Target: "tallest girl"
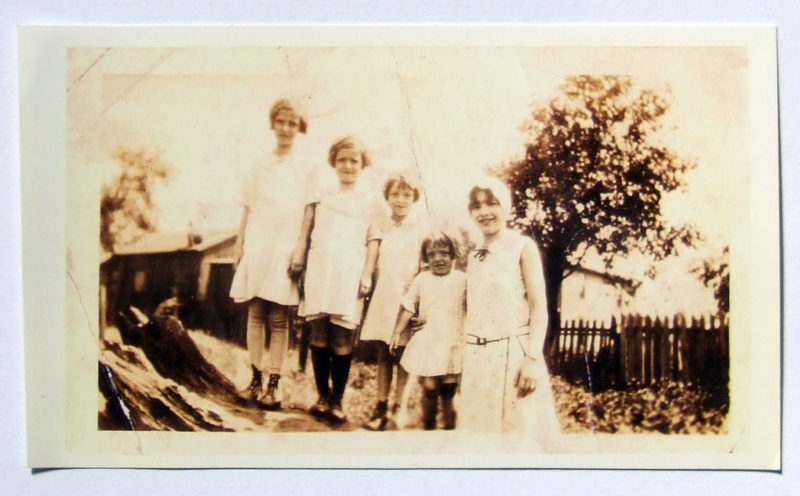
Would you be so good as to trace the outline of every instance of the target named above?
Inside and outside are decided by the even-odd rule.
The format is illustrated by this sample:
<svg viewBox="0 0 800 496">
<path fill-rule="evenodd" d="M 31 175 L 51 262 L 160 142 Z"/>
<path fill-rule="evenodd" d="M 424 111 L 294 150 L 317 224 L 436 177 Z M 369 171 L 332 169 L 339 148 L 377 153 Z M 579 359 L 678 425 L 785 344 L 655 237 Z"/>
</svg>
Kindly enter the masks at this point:
<svg viewBox="0 0 800 496">
<path fill-rule="evenodd" d="M 241 191 L 241 200 L 244 208 L 236 241 L 235 256 L 237 263 L 230 294 L 236 302 L 248 302 L 247 335 L 247 346 L 253 377 L 244 394 L 248 400 L 268 408 L 279 408 L 281 403 L 278 385 L 287 344 L 289 312 L 289 306 L 298 305 L 298 288 L 289 271 L 293 251 L 297 245 L 305 206 L 305 190 L 311 179 L 312 170 L 295 147 L 296 134 L 306 134 L 307 122 L 304 112 L 298 103 L 289 99 L 278 99 L 269 111 L 270 126 L 275 136 L 275 149 L 258 161 L 243 179 Z M 265 371 L 269 374 L 265 391 L 262 376 L 262 358 L 267 330 L 270 334 L 269 360 Z"/>
</svg>

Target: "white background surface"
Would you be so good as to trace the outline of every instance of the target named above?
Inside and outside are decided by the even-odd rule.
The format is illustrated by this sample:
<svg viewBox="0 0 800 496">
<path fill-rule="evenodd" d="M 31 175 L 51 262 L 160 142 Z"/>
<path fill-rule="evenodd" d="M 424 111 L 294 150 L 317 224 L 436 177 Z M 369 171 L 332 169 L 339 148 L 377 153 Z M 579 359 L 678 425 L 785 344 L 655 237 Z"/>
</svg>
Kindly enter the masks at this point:
<svg viewBox="0 0 800 496">
<path fill-rule="evenodd" d="M 796 203 L 797 170 L 798 86 L 798 46 L 800 39 L 797 6 L 788 1 L 767 1 L 755 6 L 746 1 L 604 2 L 466 2 L 414 1 L 360 5 L 356 2 L 217 2 L 141 1 L 123 7 L 117 2 L 76 1 L 68 3 L 11 0 L 0 6 L 0 61 L 0 130 L 0 203 L 1 249 L 0 279 L 4 289 L 0 304 L 0 396 L 3 400 L 0 428 L 0 456 L 3 473 L 0 492 L 8 494 L 315 494 L 483 494 L 487 493 L 568 494 L 638 493 L 651 494 L 793 494 L 792 482 L 797 482 L 796 425 L 791 414 L 798 397 L 792 386 L 798 370 L 792 359 L 796 347 L 793 302 L 797 222 Z M 425 23 L 546 22 L 574 22 L 765 23 L 777 25 L 781 109 L 782 163 L 785 269 L 784 352 L 784 443 L 783 474 L 746 472 L 594 471 L 434 471 L 208 470 L 58 470 L 33 474 L 25 466 L 24 378 L 23 373 L 19 189 L 19 157 L 16 24 L 148 23 L 266 23 L 270 22 L 421 22 Z"/>
</svg>

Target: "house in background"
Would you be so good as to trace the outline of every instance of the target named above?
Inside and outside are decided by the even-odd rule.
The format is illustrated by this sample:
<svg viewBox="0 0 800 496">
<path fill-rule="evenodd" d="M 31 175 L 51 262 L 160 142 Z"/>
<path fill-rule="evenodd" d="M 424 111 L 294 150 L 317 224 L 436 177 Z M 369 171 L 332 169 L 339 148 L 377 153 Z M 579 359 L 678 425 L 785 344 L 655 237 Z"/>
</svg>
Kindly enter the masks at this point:
<svg viewBox="0 0 800 496">
<path fill-rule="evenodd" d="M 689 317 L 716 314 L 716 303 L 712 290 L 705 286 L 691 269 L 691 261 L 675 259 L 659 262 L 655 279 L 645 276 L 646 266 L 634 261 L 624 261 L 611 269 L 606 269 L 602 263 L 589 260 L 562 281 L 560 306 L 562 325 L 567 321 L 582 319 L 586 321 L 610 322 L 611 316 L 638 315 L 672 319 L 677 313 Z"/>
<path fill-rule="evenodd" d="M 181 306 L 179 316 L 187 328 L 204 328 L 221 337 L 236 337 L 238 315 L 234 304 L 228 295 L 233 275 L 233 255 L 235 240 L 235 231 L 230 229 L 199 232 L 179 233 L 158 232 L 148 233 L 133 243 L 116 249 L 114 253 L 105 256 L 101 263 L 101 320 L 114 325 L 119 311 L 133 305 L 150 316 L 159 303 L 172 296 L 178 296 Z"/>
<path fill-rule="evenodd" d="M 641 282 L 604 271 L 581 266 L 562 281 L 560 306 L 561 322 L 581 319 L 590 321 L 595 320 L 609 322 L 612 316 L 631 313 L 631 302 L 635 297 Z"/>
</svg>

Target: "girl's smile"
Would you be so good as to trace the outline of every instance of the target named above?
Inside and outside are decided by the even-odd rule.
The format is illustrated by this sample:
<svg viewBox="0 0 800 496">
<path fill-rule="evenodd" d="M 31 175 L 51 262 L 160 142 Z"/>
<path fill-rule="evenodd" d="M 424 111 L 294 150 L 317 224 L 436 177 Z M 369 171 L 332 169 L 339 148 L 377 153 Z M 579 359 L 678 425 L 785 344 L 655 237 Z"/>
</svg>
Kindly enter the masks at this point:
<svg viewBox="0 0 800 496">
<path fill-rule="evenodd" d="M 491 197 L 484 191 L 478 191 L 473 202 L 469 206 L 470 214 L 484 235 L 485 236 L 491 236 L 497 234 L 505 225 L 506 215 L 499 203 L 495 198 Z"/>
<path fill-rule="evenodd" d="M 433 275 L 442 276 L 446 275 L 451 271 L 453 260 L 451 256 L 449 247 L 441 244 L 433 244 L 427 247 L 426 252 L 429 266 Z"/>
<path fill-rule="evenodd" d="M 338 151 L 334 165 L 339 181 L 342 186 L 353 186 L 356 182 L 359 174 L 363 166 L 361 151 L 354 149 L 349 149 L 345 148 Z"/>
<path fill-rule="evenodd" d="M 390 191 L 388 195 L 388 203 L 391 209 L 393 221 L 399 221 L 406 217 L 414 201 L 414 191 L 406 187 L 395 184 Z"/>
<path fill-rule="evenodd" d="M 272 122 L 272 128 L 276 137 L 279 149 L 287 149 L 291 147 L 298 132 L 300 127 L 300 119 L 298 115 L 291 110 L 285 109 L 281 109 L 275 116 Z"/>
</svg>

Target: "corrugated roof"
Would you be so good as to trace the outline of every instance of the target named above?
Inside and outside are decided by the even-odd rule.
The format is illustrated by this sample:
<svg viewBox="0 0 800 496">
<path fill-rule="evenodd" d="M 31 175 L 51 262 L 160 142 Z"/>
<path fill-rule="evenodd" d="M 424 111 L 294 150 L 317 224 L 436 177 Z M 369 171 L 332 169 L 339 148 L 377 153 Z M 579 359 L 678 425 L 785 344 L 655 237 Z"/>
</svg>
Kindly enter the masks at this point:
<svg viewBox="0 0 800 496">
<path fill-rule="evenodd" d="M 214 229 L 197 232 L 200 238 L 199 242 L 190 246 L 188 232 L 155 232 L 146 234 L 133 243 L 115 249 L 115 255 L 131 255 L 165 253 L 184 251 L 202 252 L 234 237 L 236 233 L 234 229 Z"/>
</svg>

